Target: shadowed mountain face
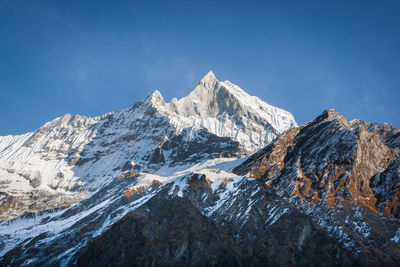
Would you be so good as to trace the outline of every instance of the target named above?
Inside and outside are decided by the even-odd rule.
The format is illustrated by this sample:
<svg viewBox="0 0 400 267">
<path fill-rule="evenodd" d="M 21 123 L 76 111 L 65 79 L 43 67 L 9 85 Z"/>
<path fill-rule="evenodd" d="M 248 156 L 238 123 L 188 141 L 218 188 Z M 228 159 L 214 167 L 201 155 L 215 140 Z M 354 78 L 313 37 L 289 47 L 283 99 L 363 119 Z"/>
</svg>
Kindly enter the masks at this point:
<svg viewBox="0 0 400 267">
<path fill-rule="evenodd" d="M 95 266 L 112 264 L 116 262 L 122 266 L 128 266 L 132 264 L 147 266 L 155 265 L 186 266 L 243 266 L 251 264 L 256 265 L 272 265 L 285 266 L 298 264 L 320 266 L 326 264 L 350 264 L 355 262 L 346 250 L 342 249 L 338 243 L 321 230 L 317 229 L 307 217 L 293 210 L 282 216 L 265 231 L 263 221 L 268 222 L 268 213 L 258 215 L 261 223 L 240 221 L 246 224 L 242 226 L 236 222 L 225 221 L 228 214 L 219 214 L 209 218 L 201 213 L 199 207 L 195 207 L 189 198 L 169 197 L 164 193 L 160 193 L 140 208 L 127 215 L 102 235 L 96 238 L 77 254 L 75 259 L 71 260 L 72 265 L 85 266 L 91 265 Z M 263 206 L 276 200 L 273 196 L 270 200 L 262 201 L 257 207 L 261 213 L 265 210 Z M 204 183 L 205 188 L 199 191 L 195 190 L 191 191 L 192 195 L 203 193 L 207 187 Z M 263 196 L 270 197 L 271 192 L 262 192 L 259 197 Z M 201 183 L 197 177 L 192 186 L 197 186 Z M 236 206 L 245 199 L 237 197 Z M 238 218 L 238 214 L 233 212 L 228 215 Z"/>
</svg>

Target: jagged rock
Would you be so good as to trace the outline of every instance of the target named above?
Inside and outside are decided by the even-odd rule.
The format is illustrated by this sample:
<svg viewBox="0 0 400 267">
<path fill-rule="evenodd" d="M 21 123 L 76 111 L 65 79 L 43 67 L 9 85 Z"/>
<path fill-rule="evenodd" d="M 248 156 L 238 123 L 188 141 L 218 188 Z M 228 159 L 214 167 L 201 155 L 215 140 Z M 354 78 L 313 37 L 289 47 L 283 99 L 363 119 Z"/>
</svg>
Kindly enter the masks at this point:
<svg viewBox="0 0 400 267">
<path fill-rule="evenodd" d="M 7 169 L 7 172 L 10 173 L 14 173 L 17 171 L 14 169 Z"/>
</svg>

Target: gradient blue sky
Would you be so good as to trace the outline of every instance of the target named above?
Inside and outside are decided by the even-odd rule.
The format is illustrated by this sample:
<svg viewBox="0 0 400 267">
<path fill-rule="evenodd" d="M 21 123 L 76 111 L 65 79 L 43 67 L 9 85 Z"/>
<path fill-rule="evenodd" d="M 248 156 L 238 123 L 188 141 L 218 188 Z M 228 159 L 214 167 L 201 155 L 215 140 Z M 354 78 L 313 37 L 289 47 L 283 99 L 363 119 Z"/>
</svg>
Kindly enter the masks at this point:
<svg viewBox="0 0 400 267">
<path fill-rule="evenodd" d="M 0 135 L 18 134 L 36 129 L 46 122 L 66 113 L 92 116 L 129 107 L 157 88 L 168 102 L 174 96 L 179 98 L 189 93 L 209 70 L 213 70 L 219 80 L 230 80 L 251 94 L 258 96 L 267 102 L 292 112 L 299 124 L 309 121 L 328 108 L 337 109 L 349 119 L 357 118 L 369 121 L 388 122 L 400 128 L 400 1 L 168 1 L 36 1 L 0 0 Z"/>
</svg>

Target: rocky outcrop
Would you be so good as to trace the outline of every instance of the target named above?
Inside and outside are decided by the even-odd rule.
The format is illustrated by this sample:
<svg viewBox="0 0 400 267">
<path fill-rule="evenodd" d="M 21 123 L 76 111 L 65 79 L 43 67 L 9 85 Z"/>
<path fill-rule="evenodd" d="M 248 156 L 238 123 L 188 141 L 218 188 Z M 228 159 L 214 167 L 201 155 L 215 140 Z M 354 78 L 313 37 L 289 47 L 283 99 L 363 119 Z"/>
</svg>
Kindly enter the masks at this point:
<svg viewBox="0 0 400 267">
<path fill-rule="evenodd" d="M 40 186 L 42 182 L 42 177 L 39 171 L 38 171 L 35 176 L 30 182 L 30 183 L 33 188 L 36 188 Z"/>
<path fill-rule="evenodd" d="M 390 166 L 383 171 L 378 173 L 372 177 L 370 184 L 375 198 L 377 202 L 376 206 L 378 211 L 387 217 L 396 218 L 400 218 L 400 158 L 397 158 Z"/>
<path fill-rule="evenodd" d="M 249 177 L 261 178 L 281 194 L 286 196 L 300 199 L 310 204 L 323 203 L 333 207 L 340 206 L 351 206 L 353 202 L 373 212 L 383 212 L 382 208 L 376 206 L 383 206 L 377 203 L 377 197 L 382 201 L 388 201 L 387 205 L 394 209 L 391 205 L 397 205 L 396 190 L 399 188 L 395 179 L 384 178 L 387 172 L 396 173 L 394 166 L 390 167 L 400 156 L 399 145 L 395 145 L 395 135 L 389 135 L 397 129 L 388 125 L 378 125 L 360 121 L 348 122 L 339 112 L 332 110 L 327 110 L 313 121 L 302 126 L 297 129 L 290 129 L 285 132 L 269 145 L 236 168 L 234 172 L 244 175 L 248 173 Z M 394 200 L 383 199 L 374 193 L 384 189 L 378 189 L 380 173 L 386 173 L 381 177 L 388 181 Z"/>
<path fill-rule="evenodd" d="M 76 255 L 71 261 L 72 265 L 81 266 L 103 266 L 112 265 L 116 262 L 123 267 L 133 264 L 143 266 L 161 265 L 166 266 L 206 266 L 212 265 L 239 266 L 245 264 L 238 248 L 225 230 L 205 216 L 186 199 L 176 197 L 170 198 L 160 193 L 143 206 L 127 215 L 103 234 L 96 238 Z"/>
<path fill-rule="evenodd" d="M 394 264 L 400 256 L 397 230 L 400 226 L 399 215 L 399 155 L 398 129 L 388 124 L 373 124 L 357 120 L 349 122 L 337 111 L 327 110 L 314 120 L 296 129 L 287 130 L 269 145 L 249 158 L 239 166 L 234 169 L 235 173 L 255 178 L 282 197 L 294 205 L 320 227 L 328 230 L 328 234 L 356 255 L 361 265 Z M 370 256 L 376 254 L 376 258 Z"/>
</svg>

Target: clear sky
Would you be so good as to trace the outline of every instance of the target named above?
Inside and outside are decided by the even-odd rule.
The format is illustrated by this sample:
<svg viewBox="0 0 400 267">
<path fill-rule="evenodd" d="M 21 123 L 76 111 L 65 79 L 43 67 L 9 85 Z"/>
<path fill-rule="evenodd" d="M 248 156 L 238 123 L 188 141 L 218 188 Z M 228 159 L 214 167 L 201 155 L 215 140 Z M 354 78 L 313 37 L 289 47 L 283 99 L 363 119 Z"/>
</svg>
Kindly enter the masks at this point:
<svg viewBox="0 0 400 267">
<path fill-rule="evenodd" d="M 184 1 L 81 1 L 0 0 L 0 135 L 19 134 L 36 129 L 46 122 L 66 113 L 94 116 L 129 107 L 157 88 L 168 102 L 173 97 L 182 97 L 189 93 L 209 70 L 213 70 L 219 80 L 230 80 L 252 95 L 257 95 L 268 103 L 289 110 L 300 124 L 311 120 L 327 108 L 337 109 L 349 119 L 357 118 L 369 121 L 388 122 L 400 128 L 400 5 L 398 1 Z"/>
</svg>

